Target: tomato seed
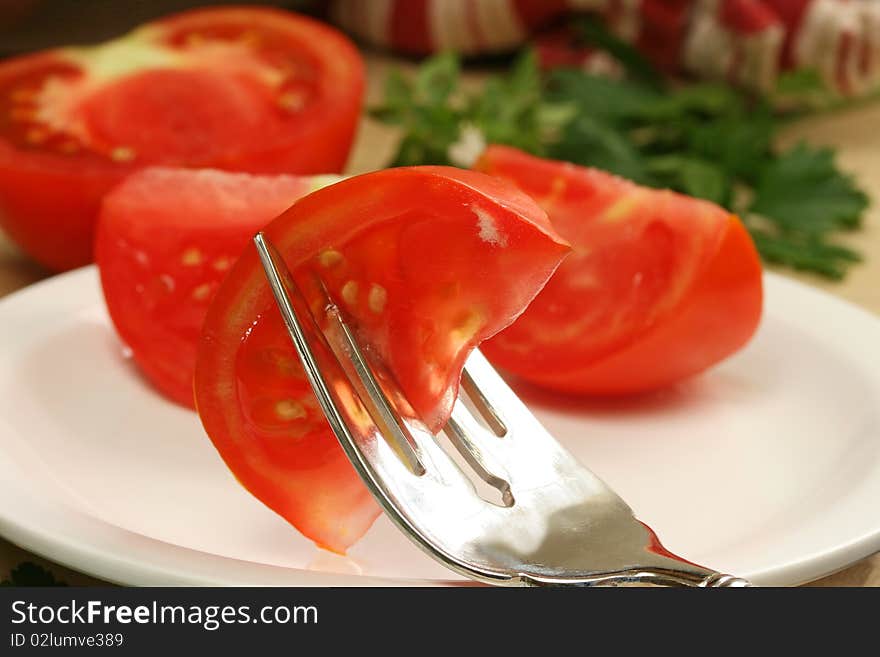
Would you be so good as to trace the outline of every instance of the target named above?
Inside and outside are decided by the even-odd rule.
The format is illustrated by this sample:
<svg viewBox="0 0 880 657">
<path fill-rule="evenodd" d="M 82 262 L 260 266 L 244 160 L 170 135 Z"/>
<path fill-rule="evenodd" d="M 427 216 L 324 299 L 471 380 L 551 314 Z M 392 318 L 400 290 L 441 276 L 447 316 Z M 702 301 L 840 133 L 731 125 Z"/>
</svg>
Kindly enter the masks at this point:
<svg viewBox="0 0 880 657">
<path fill-rule="evenodd" d="M 387 300 L 387 291 L 381 285 L 373 284 L 370 289 L 368 296 L 368 306 L 374 313 L 379 314 L 383 311 Z"/>
<path fill-rule="evenodd" d="M 548 207 L 557 202 L 561 199 L 567 190 L 568 182 L 566 179 L 560 176 L 553 179 L 550 191 L 547 196 L 542 198 L 541 201 L 542 207 Z"/>
<path fill-rule="evenodd" d="M 289 399 L 285 399 L 275 403 L 275 413 L 281 420 L 290 421 L 304 418 L 307 414 L 303 405 L 295 400 Z"/>
<path fill-rule="evenodd" d="M 225 271 L 229 269 L 234 261 L 229 257 L 225 256 L 221 256 L 212 262 L 212 267 L 217 271 Z"/>
<path fill-rule="evenodd" d="M 110 154 L 111 159 L 118 162 L 127 162 L 133 160 L 137 153 L 130 147 L 121 146 L 113 149 Z"/>
<path fill-rule="evenodd" d="M 468 312 L 462 317 L 459 318 L 454 328 L 451 332 L 453 339 L 461 343 L 465 343 L 471 340 L 479 330 L 483 323 L 483 318 L 482 314 L 474 310 Z"/>
<path fill-rule="evenodd" d="M 602 213 L 598 219 L 603 223 L 616 223 L 630 220 L 633 216 L 634 211 L 644 200 L 644 195 L 642 190 L 634 190 L 633 192 L 610 204 Z"/>
<path fill-rule="evenodd" d="M 333 249 L 325 249 L 319 253 L 318 260 L 321 266 L 328 268 L 333 266 L 343 261 L 344 258 L 340 252 Z"/>
<path fill-rule="evenodd" d="M 181 263 L 186 266 L 196 266 L 202 263 L 204 259 L 203 255 L 197 248 L 190 248 L 183 252 L 181 259 Z"/>
<path fill-rule="evenodd" d="M 267 362 L 276 370 L 276 373 L 284 377 L 291 377 L 300 379 L 304 377 L 304 371 L 299 360 L 290 356 L 288 352 L 275 348 L 271 348 L 264 351 L 261 356 Z"/>
<path fill-rule="evenodd" d="M 356 304 L 358 292 L 358 282 L 349 279 L 343 286 L 341 290 L 341 295 L 346 304 L 352 306 Z"/>
<path fill-rule="evenodd" d="M 308 95 L 302 92 L 293 91 L 289 91 L 280 95 L 278 101 L 279 106 L 286 111 L 294 113 L 302 110 L 307 104 Z"/>
<path fill-rule="evenodd" d="M 261 39 L 260 35 L 256 32 L 252 30 L 247 30 L 242 33 L 239 38 L 239 41 L 249 46 L 256 46 L 260 45 Z"/>
<path fill-rule="evenodd" d="M 192 294 L 192 298 L 198 301 L 203 301 L 207 300 L 210 296 L 212 291 L 212 287 L 210 283 L 205 283 L 198 286 L 193 290 Z"/>
<path fill-rule="evenodd" d="M 58 147 L 58 149 L 61 153 L 70 155 L 78 152 L 81 148 L 79 143 L 75 141 L 68 140 L 61 143 Z"/>
<path fill-rule="evenodd" d="M 175 282 L 173 278 L 166 274 L 161 274 L 149 288 L 145 289 L 145 293 L 152 299 L 157 299 L 158 297 L 162 297 L 172 292 L 175 288 Z"/>
<path fill-rule="evenodd" d="M 28 143 L 33 144 L 40 144 L 46 141 L 48 137 L 48 132 L 39 128 L 34 128 L 27 131 L 25 135 L 25 139 Z"/>
</svg>

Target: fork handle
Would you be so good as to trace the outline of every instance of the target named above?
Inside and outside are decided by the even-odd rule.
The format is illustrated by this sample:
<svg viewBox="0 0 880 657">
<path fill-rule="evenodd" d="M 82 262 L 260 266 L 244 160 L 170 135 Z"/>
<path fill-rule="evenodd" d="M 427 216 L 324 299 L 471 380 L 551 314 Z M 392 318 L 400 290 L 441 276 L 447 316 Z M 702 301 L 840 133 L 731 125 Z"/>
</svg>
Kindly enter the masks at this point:
<svg viewBox="0 0 880 657">
<path fill-rule="evenodd" d="M 551 580 L 541 581 L 531 577 L 530 585 L 540 586 L 565 584 L 583 587 L 679 587 L 704 588 L 740 588 L 753 586 L 748 580 L 731 575 L 714 572 L 707 574 L 684 570 L 660 568 L 640 568 L 631 570 L 601 574 L 576 581 L 555 581 Z"/>
<path fill-rule="evenodd" d="M 680 587 L 703 588 L 737 588 L 754 586 L 748 580 L 734 576 L 713 571 L 697 566 L 693 569 L 670 567 L 665 566 L 636 568 L 613 572 L 600 573 L 575 579 L 567 578 L 545 578 L 532 576 L 520 578 L 520 583 L 529 586 L 564 586 L 587 587 Z"/>
<path fill-rule="evenodd" d="M 750 587 L 754 586 L 748 580 L 731 575 L 719 573 L 713 573 L 704 579 L 698 586 L 708 588 L 725 587 L 729 588 Z"/>
</svg>

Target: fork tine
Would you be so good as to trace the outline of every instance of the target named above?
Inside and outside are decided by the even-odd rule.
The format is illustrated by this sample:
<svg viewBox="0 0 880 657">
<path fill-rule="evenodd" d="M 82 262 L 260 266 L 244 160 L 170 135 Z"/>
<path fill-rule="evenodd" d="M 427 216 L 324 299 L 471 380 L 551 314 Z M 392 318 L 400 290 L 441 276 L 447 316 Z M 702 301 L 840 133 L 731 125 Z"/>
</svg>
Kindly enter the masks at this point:
<svg viewBox="0 0 880 657">
<path fill-rule="evenodd" d="M 478 412 L 486 422 L 481 424 L 470 409 L 458 399 L 453 415 L 466 429 L 477 454 L 489 465 L 489 469 L 501 474 L 510 483 L 512 495 L 517 498 L 517 491 L 535 486 L 548 471 L 558 471 L 560 463 L 572 463 L 571 456 L 550 434 L 525 404 L 513 391 L 479 350 L 474 350 L 466 361 L 465 370 L 470 383 L 470 390 L 466 389 L 473 402 L 478 394 L 479 401 L 474 403 Z M 607 497 L 616 497 L 622 506 L 627 504 L 595 474 L 584 468 L 580 468 L 580 481 L 589 483 L 594 490 L 604 490 Z M 493 426 L 492 416 L 507 428 L 502 436 Z"/>
<path fill-rule="evenodd" d="M 255 245 L 272 292 L 286 327 L 304 367 L 305 373 L 332 428 L 338 434 L 350 438 L 350 433 L 339 411 L 333 402 L 328 382 L 322 374 L 328 372 L 326 360 L 311 347 L 307 332 L 314 334 L 314 327 L 307 328 L 300 321 L 293 303 L 295 298 L 300 308 L 300 315 L 305 317 L 311 314 L 302 312 L 305 303 L 298 291 L 294 294 L 295 284 L 285 262 L 274 246 L 260 231 L 254 238 Z"/>
<path fill-rule="evenodd" d="M 336 305 L 331 301 L 325 311 L 340 341 L 345 357 L 340 360 L 342 367 L 349 375 L 349 380 L 355 387 L 384 436 L 391 441 L 409 469 L 416 475 L 425 474 L 425 468 L 419 458 L 413 437 L 400 414 L 396 412 L 379 383 L 373 374 L 364 354 Z"/>
<path fill-rule="evenodd" d="M 462 374 L 461 383 L 461 387 L 468 395 L 476 408 L 486 422 L 490 429 L 499 437 L 504 437 L 508 431 L 507 427 L 496 408 L 492 404 L 486 396 L 485 392 L 481 389 L 471 374 L 469 369 L 465 368 Z"/>
<path fill-rule="evenodd" d="M 472 422 L 468 422 L 466 409 L 462 409 L 460 403 L 456 402 L 455 410 L 445 426 L 445 432 L 450 441 L 474 472 L 485 482 L 496 489 L 501 495 L 502 503 L 506 506 L 512 506 L 515 502 L 510 487 L 510 483 L 500 475 L 500 468 L 476 444 L 473 437 L 479 430 Z"/>
<path fill-rule="evenodd" d="M 280 254 L 261 232 L 255 236 L 254 241 L 271 289 L 288 331 L 321 406 L 337 436 L 344 436 L 353 448 L 357 446 L 322 374 L 327 368 L 347 370 L 345 362 L 350 363 L 356 376 L 353 380 L 361 383 L 362 390 L 357 390 L 361 402 L 400 456 L 410 471 L 418 475 L 426 472 L 412 444 L 412 437 L 396 416 L 387 398 L 372 375 L 363 354 L 331 300 L 327 307 L 327 314 L 340 331 L 347 357 L 341 364 L 337 359 L 335 368 L 329 363 L 318 363 L 318 354 L 311 348 L 306 329 L 298 317 L 308 317 L 312 342 L 320 344 L 332 353 L 332 349 L 315 323 L 307 304 Z M 351 384 L 352 378 L 346 377 Z"/>
</svg>

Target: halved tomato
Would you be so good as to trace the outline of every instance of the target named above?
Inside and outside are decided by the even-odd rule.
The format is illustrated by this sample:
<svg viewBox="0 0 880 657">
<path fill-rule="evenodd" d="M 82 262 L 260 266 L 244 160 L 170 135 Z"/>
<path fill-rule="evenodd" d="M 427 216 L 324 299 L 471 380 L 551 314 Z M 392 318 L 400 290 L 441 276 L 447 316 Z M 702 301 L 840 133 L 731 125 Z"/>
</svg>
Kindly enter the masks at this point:
<svg viewBox="0 0 880 657">
<path fill-rule="evenodd" d="M 741 348 L 757 329 L 763 303 L 760 259 L 746 230 L 736 217 L 716 205 L 668 191 L 644 188 L 601 171 L 535 157 L 508 147 L 490 146 L 476 165 L 477 169 L 513 182 L 546 209 L 555 229 L 572 243 L 573 251 L 527 310 L 513 325 L 484 345 L 483 351 L 496 365 L 530 382 L 564 392 L 609 395 L 641 392 L 665 386 L 704 370 Z"/>
<path fill-rule="evenodd" d="M 350 178 L 306 196 L 265 229 L 297 277 L 316 273 L 356 326 L 362 342 L 387 366 L 416 412 L 432 430 L 439 430 L 450 414 L 465 357 L 477 344 L 513 321 L 550 276 L 567 250 L 535 203 L 508 183 L 482 174 L 445 167 L 418 167 L 386 170 Z M 255 252 L 246 250 L 221 286 L 206 318 L 196 369 L 195 384 L 197 407 L 208 435 L 233 473 L 248 490 L 321 546 L 342 552 L 363 534 L 380 511 L 331 432 L 311 390 L 273 300 Z"/>
<path fill-rule="evenodd" d="M 25 251 L 50 269 L 64 270 L 85 264 L 91 260 L 93 228 L 102 196 L 131 171 L 152 164 L 215 168 L 256 173 L 287 173 L 308 174 L 338 172 L 344 166 L 360 113 L 364 82 L 362 60 L 353 45 L 339 32 L 319 22 L 292 13 L 266 8 L 215 8 L 187 12 L 144 25 L 124 37 L 97 46 L 62 48 L 0 62 L 0 224 Z"/>
<path fill-rule="evenodd" d="M 136 172 L 105 196 L 97 228 L 95 252 L 107 308 L 119 335 L 130 348 L 135 362 L 157 389 L 176 402 L 194 408 L 192 384 L 198 339 L 209 304 L 219 285 L 253 234 L 293 204 L 297 199 L 326 184 L 339 180 L 339 176 L 259 176 L 210 170 L 192 170 L 155 167 Z"/>
</svg>

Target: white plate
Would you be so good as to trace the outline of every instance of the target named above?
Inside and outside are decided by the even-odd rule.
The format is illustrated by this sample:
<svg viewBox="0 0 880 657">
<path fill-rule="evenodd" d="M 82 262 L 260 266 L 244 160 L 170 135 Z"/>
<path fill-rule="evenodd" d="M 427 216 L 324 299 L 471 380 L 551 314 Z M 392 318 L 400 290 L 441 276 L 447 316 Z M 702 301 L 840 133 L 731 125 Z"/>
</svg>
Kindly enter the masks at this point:
<svg viewBox="0 0 880 657">
<path fill-rule="evenodd" d="M 444 583 L 456 578 L 416 549 L 383 516 L 345 559 L 319 550 L 237 485 L 216 454 L 195 415 L 156 396 L 125 357 L 105 314 L 94 268 L 86 268 L 38 284 L 0 301 L 0 533 L 23 547 L 95 576 L 126 584 L 175 584 L 396 585 Z M 791 585 L 826 575 L 880 549 L 880 320 L 848 304 L 771 274 L 766 279 L 766 314 L 760 331 L 748 348 L 709 374 L 672 391 L 638 401 L 562 403 L 532 397 L 531 404 L 548 428 L 580 459 L 616 489 L 672 550 L 697 562 L 765 584 Z"/>
</svg>

